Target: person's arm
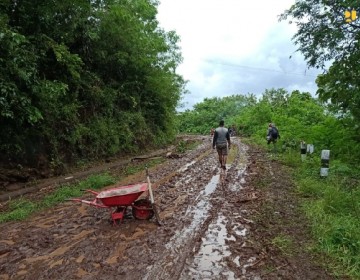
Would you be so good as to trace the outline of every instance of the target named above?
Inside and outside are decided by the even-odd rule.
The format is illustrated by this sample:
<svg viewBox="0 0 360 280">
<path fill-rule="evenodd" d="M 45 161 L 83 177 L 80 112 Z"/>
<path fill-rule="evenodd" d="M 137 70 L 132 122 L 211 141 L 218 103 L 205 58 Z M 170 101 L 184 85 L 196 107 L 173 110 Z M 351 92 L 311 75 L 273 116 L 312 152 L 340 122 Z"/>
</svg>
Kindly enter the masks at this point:
<svg viewBox="0 0 360 280">
<path fill-rule="evenodd" d="M 215 148 L 216 143 L 218 135 L 216 130 L 214 131 L 213 144 L 213 148 Z"/>
<path fill-rule="evenodd" d="M 231 141 L 230 140 L 230 136 L 229 132 L 227 132 L 226 137 L 228 143 L 228 147 L 230 150 Z"/>
</svg>

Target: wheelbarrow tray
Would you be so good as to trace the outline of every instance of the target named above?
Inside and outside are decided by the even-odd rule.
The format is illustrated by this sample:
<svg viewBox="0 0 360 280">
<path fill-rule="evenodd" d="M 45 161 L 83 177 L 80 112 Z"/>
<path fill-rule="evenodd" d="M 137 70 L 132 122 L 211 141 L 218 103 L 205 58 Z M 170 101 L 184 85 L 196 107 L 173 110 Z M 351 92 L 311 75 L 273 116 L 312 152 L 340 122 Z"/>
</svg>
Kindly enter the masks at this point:
<svg viewBox="0 0 360 280">
<path fill-rule="evenodd" d="M 138 197 L 144 192 L 148 190 L 148 183 L 140 183 L 133 185 L 123 186 L 112 188 L 101 192 L 97 194 L 96 199 L 100 200 L 102 204 L 108 207 L 125 206 L 131 206 Z"/>
<path fill-rule="evenodd" d="M 91 193 L 96 196 L 92 201 L 76 198 L 68 199 L 72 201 L 84 203 L 94 207 L 101 208 L 108 208 L 110 211 L 113 224 L 121 223 L 125 215 L 126 211 L 128 207 L 132 207 L 132 213 L 135 218 L 143 220 L 145 219 L 149 219 L 153 216 L 155 212 L 155 208 L 153 202 L 147 198 L 143 199 L 137 199 L 146 191 L 151 192 L 151 184 L 149 178 L 147 183 L 140 183 L 123 186 L 114 187 L 100 192 L 88 189 L 83 191 Z M 159 220 L 157 224 L 160 224 Z"/>
</svg>

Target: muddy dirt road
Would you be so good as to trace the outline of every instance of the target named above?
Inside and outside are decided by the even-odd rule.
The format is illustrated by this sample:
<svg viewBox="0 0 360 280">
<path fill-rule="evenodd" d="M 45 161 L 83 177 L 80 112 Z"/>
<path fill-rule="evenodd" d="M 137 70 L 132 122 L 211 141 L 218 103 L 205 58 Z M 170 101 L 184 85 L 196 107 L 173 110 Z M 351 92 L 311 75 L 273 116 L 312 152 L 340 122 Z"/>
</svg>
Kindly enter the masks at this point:
<svg viewBox="0 0 360 280">
<path fill-rule="evenodd" d="M 67 202 L 41 213 L 36 214 L 26 221 L 0 224 L 0 279 L 185 279 L 332 279 L 325 270 L 315 264 L 316 260 L 304 250 L 308 241 L 308 233 L 292 191 L 293 187 L 284 167 L 268 158 L 263 152 L 249 147 L 235 137 L 225 175 L 220 174 L 216 152 L 211 149 L 210 138 L 204 137 L 198 147 L 177 159 L 169 159 L 164 163 L 150 170 L 151 181 L 155 184 L 154 195 L 164 225 L 160 227 L 152 220 L 143 221 L 128 217 L 120 226 L 111 226 L 108 210 L 94 208 L 87 205 Z M 146 181 L 145 173 L 138 173 L 130 180 Z M 287 246 L 279 246 L 281 240 L 290 240 Z"/>
</svg>

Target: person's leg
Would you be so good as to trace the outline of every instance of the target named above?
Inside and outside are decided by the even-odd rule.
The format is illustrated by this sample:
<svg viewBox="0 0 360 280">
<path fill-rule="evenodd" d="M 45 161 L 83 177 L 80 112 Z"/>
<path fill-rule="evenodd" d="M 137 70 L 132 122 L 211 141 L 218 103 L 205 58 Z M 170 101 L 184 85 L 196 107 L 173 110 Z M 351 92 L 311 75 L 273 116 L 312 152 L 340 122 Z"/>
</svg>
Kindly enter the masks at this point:
<svg viewBox="0 0 360 280">
<path fill-rule="evenodd" d="M 271 137 L 268 141 L 268 152 L 271 152 L 269 153 L 273 152 L 273 143 L 274 143 L 272 138 Z"/>
<path fill-rule="evenodd" d="M 277 142 L 275 139 L 273 143 L 274 147 L 274 152 L 276 155 L 277 151 L 277 147 L 276 142 Z"/>
<path fill-rule="evenodd" d="M 225 146 L 225 147 L 222 151 L 223 160 L 223 164 L 222 166 L 225 170 L 226 168 L 227 154 L 227 146 Z"/>
<path fill-rule="evenodd" d="M 217 149 L 219 161 L 219 162 L 222 167 L 222 159 L 223 161 L 221 150 L 219 149 Z"/>
</svg>

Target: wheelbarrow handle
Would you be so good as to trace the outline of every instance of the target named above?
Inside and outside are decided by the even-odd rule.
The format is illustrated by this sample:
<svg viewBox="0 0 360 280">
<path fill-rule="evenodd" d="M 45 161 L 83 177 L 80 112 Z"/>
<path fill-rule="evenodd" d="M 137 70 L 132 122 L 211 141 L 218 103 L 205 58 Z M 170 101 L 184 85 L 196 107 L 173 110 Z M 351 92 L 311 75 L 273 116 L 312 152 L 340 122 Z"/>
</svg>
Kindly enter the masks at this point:
<svg viewBox="0 0 360 280">
<path fill-rule="evenodd" d="M 81 189 L 81 191 L 86 192 L 92 193 L 92 194 L 96 195 L 100 194 L 98 192 L 88 189 Z"/>
<path fill-rule="evenodd" d="M 151 182 L 149 176 L 148 168 L 146 167 L 147 180 L 148 186 L 148 190 L 150 198 L 150 202 L 156 218 L 158 225 L 162 226 L 162 223 L 160 219 L 159 212 L 158 214 L 157 208 L 154 202 L 154 197 L 153 195 Z"/>
<path fill-rule="evenodd" d="M 69 201 L 73 201 L 82 203 L 90 205 L 95 207 L 104 208 L 108 208 L 110 207 L 102 204 L 97 203 L 97 201 L 96 200 L 92 201 L 89 201 L 76 198 L 72 198 L 74 199 L 66 199 Z"/>
<path fill-rule="evenodd" d="M 148 191 L 150 198 L 151 204 L 154 204 L 154 199 L 152 191 L 152 186 L 150 180 L 148 169 L 146 168 L 147 181 L 148 185 Z"/>
</svg>

